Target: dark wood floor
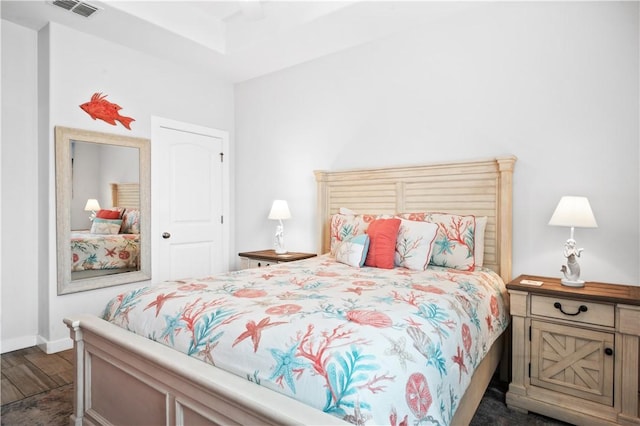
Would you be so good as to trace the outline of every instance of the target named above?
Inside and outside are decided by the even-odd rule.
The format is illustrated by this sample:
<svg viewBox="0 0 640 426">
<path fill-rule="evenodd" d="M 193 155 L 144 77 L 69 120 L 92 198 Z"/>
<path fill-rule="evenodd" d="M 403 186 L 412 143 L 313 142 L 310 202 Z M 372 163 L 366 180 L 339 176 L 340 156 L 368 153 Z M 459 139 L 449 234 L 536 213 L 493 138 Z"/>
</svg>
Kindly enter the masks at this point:
<svg viewBox="0 0 640 426">
<path fill-rule="evenodd" d="M 0 358 L 1 384 L 1 405 L 17 401 L 73 382 L 73 351 L 69 350 L 48 355 L 36 347 L 32 347 L 2 354 Z"/>
</svg>

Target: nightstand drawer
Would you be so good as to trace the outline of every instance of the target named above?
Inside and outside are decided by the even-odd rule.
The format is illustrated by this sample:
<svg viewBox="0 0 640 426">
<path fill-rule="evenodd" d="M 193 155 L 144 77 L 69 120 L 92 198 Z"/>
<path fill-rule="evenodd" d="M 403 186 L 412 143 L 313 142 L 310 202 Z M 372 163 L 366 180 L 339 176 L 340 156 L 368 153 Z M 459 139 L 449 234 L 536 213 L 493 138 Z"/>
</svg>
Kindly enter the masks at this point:
<svg viewBox="0 0 640 426">
<path fill-rule="evenodd" d="M 531 314 L 551 318 L 585 323 L 613 328 L 615 325 L 615 312 L 614 305 L 610 304 L 568 299 L 557 297 L 550 297 L 535 295 L 531 295 Z"/>
<path fill-rule="evenodd" d="M 269 266 L 275 264 L 279 263 L 278 262 L 259 259 L 247 259 L 247 268 L 256 268 Z"/>
<path fill-rule="evenodd" d="M 581 300 L 564 299 L 560 297 L 551 297 L 531 295 L 531 314 L 551 318 L 581 322 L 589 324 L 600 325 L 606 327 L 615 327 L 615 312 L 614 305 Z"/>
</svg>

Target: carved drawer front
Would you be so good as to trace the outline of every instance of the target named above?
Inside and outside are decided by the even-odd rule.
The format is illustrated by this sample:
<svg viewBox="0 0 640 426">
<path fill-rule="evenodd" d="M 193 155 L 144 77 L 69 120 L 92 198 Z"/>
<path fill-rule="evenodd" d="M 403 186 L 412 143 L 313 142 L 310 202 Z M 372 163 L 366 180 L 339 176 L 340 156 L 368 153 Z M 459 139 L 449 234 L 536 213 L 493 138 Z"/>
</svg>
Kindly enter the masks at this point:
<svg viewBox="0 0 640 426">
<path fill-rule="evenodd" d="M 541 316 L 609 327 L 615 327 L 615 308 L 613 304 L 600 303 L 589 301 L 585 301 L 566 299 L 554 297 L 531 295 L 531 314 Z"/>
<path fill-rule="evenodd" d="M 531 384 L 540 387 L 600 403 L 613 407 L 614 340 L 614 334 L 605 332 L 583 329 L 540 321 L 532 320 L 531 325 Z"/>
</svg>

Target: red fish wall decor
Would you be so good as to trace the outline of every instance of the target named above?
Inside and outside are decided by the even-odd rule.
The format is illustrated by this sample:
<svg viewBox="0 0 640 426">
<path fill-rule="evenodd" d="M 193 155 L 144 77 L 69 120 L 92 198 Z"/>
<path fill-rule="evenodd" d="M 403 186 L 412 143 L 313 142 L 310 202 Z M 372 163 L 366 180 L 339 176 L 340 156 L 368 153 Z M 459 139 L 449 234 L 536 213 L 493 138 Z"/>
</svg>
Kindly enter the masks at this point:
<svg viewBox="0 0 640 426">
<path fill-rule="evenodd" d="M 116 121 L 118 121 L 127 129 L 131 130 L 130 123 L 136 120 L 130 117 L 121 116 L 118 111 L 122 109 L 119 105 L 110 102 L 105 99 L 108 96 L 101 93 L 94 93 L 90 101 L 80 105 L 80 108 L 91 116 L 94 120 L 99 119 L 104 121 L 112 125 L 116 125 Z"/>
</svg>

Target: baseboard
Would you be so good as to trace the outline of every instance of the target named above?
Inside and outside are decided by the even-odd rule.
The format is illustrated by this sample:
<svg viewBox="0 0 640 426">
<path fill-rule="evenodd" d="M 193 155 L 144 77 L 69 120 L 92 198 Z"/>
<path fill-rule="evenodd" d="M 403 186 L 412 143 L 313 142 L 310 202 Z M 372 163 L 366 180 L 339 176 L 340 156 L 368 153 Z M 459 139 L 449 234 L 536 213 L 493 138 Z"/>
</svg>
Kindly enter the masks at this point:
<svg viewBox="0 0 640 426">
<path fill-rule="evenodd" d="M 32 336 L 24 336 L 16 338 L 10 339 L 3 339 L 0 343 L 0 353 L 5 353 L 29 347 L 36 346 L 37 339 L 35 335 Z"/>
<path fill-rule="evenodd" d="M 36 345 L 43 351 L 48 354 L 59 352 L 73 348 L 73 340 L 69 337 L 61 339 L 54 341 L 49 341 L 45 340 L 42 336 L 37 336 L 37 340 Z"/>
</svg>

